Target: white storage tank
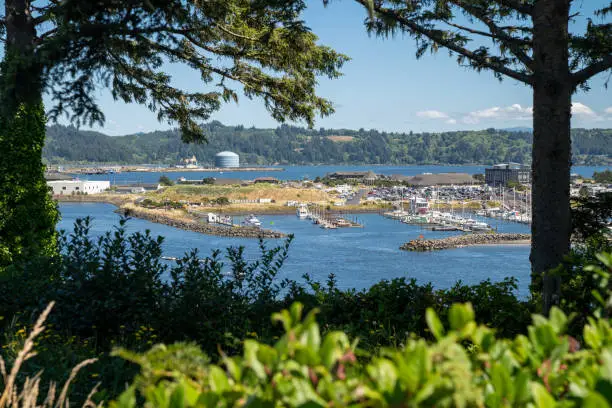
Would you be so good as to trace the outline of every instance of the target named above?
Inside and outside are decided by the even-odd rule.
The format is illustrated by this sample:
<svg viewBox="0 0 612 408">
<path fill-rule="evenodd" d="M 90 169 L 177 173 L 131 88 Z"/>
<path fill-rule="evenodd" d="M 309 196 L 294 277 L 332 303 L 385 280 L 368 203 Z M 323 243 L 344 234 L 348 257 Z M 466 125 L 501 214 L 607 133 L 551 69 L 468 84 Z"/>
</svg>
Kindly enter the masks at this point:
<svg viewBox="0 0 612 408">
<path fill-rule="evenodd" d="M 239 155 L 235 153 L 228 151 L 224 151 L 216 154 L 215 157 L 215 166 L 221 168 L 235 168 L 239 167 Z"/>
</svg>

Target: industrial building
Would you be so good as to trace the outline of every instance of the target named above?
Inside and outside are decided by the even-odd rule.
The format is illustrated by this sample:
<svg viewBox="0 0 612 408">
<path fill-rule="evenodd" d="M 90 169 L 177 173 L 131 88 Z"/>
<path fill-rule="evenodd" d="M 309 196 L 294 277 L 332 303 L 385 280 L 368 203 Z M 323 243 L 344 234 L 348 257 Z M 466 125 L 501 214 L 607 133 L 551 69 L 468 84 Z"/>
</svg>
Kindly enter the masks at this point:
<svg viewBox="0 0 612 408">
<path fill-rule="evenodd" d="M 237 168 L 240 166 L 239 161 L 239 155 L 235 153 L 228 151 L 223 151 L 215 154 L 215 166 L 219 168 Z"/>
<path fill-rule="evenodd" d="M 492 166 L 494 167 L 485 169 L 485 181 L 488 186 L 506 186 L 511 182 L 522 184 L 529 184 L 531 180 L 530 168 L 516 163 L 503 163 Z"/>
<path fill-rule="evenodd" d="M 48 181 L 47 185 L 52 189 L 53 195 L 65 195 L 88 194 L 98 194 L 110 189 L 110 181 L 97 181 L 75 180 L 59 180 L 57 181 Z"/>
</svg>

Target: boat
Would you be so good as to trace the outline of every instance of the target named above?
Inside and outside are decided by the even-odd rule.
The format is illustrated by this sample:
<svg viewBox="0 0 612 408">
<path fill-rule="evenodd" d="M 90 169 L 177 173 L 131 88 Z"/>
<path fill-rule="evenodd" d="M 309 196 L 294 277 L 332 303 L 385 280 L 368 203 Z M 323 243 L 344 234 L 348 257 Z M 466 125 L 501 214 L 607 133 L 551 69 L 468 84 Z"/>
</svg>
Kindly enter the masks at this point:
<svg viewBox="0 0 612 408">
<path fill-rule="evenodd" d="M 303 219 L 307 218 L 309 215 L 309 213 L 306 207 L 304 206 L 299 206 L 296 211 L 296 214 L 298 218 Z"/>
<path fill-rule="evenodd" d="M 243 225 L 248 226 L 260 227 L 261 226 L 261 222 L 255 217 L 256 216 L 252 214 L 245 218 L 244 222 L 243 220 Z"/>
</svg>

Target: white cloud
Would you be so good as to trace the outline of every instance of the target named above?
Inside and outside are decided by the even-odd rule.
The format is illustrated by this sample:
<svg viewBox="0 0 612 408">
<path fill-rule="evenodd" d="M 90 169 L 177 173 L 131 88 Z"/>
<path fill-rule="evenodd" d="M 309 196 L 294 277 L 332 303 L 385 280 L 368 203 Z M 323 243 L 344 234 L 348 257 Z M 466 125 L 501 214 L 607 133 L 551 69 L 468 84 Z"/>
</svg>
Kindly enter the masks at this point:
<svg viewBox="0 0 612 408">
<path fill-rule="evenodd" d="M 460 122 L 469 125 L 476 125 L 482 123 L 497 123 L 504 122 L 531 121 L 533 117 L 533 108 L 530 106 L 523 106 L 519 104 L 513 104 L 508 106 L 496 106 L 464 113 L 458 112 L 451 114 L 436 110 L 426 110 L 417 112 L 416 116 L 420 118 L 443 121 L 448 125 L 454 125 Z M 579 102 L 572 103 L 572 115 L 577 119 L 596 121 L 606 120 L 612 118 L 612 106 L 603 110 L 603 113 L 596 112 L 588 106 Z"/>
<path fill-rule="evenodd" d="M 519 104 L 514 104 L 506 107 L 499 107 L 497 106 L 467 113 L 462 119 L 463 122 L 467 124 L 476 124 L 483 120 L 499 119 L 508 120 L 530 120 L 532 117 L 532 107 L 523 107 Z"/>
<path fill-rule="evenodd" d="M 589 107 L 579 102 L 573 102 L 572 105 L 572 115 L 581 116 L 587 118 L 596 118 L 599 116 Z"/>
<path fill-rule="evenodd" d="M 450 117 L 445 113 L 440 111 L 434 110 L 426 110 L 424 111 L 420 111 L 416 113 L 416 116 L 419 117 L 429 119 L 446 119 Z"/>
</svg>

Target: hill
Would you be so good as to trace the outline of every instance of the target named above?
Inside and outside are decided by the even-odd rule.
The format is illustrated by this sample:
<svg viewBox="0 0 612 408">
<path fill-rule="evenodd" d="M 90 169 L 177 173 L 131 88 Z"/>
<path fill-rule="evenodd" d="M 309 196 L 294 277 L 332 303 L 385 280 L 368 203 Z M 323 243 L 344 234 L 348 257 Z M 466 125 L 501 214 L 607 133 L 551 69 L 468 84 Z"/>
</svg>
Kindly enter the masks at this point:
<svg viewBox="0 0 612 408">
<path fill-rule="evenodd" d="M 186 144 L 181 142 L 179 130 L 159 131 L 114 137 L 95 132 L 57 125 L 48 128 L 44 157 L 49 163 L 83 162 L 134 164 L 145 163 L 174 164 L 181 158 L 194 156 L 203 164 L 212 164 L 216 153 L 223 150 L 231 150 L 241 155 L 241 163 L 255 165 L 276 164 L 459 164 L 509 162 L 529 163 L 531 158 L 531 143 L 532 135 L 530 131 L 488 129 L 476 131 L 460 131 L 437 133 L 398 133 L 373 130 L 323 129 L 315 130 L 285 125 L 272 129 L 246 128 L 242 126 L 225 126 L 217 121 L 203 125 L 209 141 L 203 144 Z M 612 155 L 612 129 L 574 129 L 572 133 L 575 164 L 610 164 Z"/>
</svg>

